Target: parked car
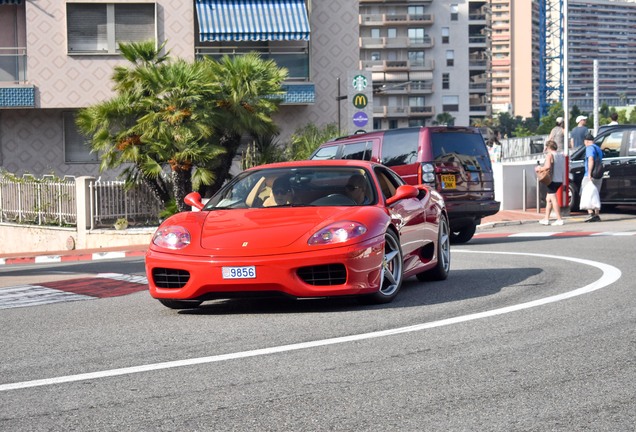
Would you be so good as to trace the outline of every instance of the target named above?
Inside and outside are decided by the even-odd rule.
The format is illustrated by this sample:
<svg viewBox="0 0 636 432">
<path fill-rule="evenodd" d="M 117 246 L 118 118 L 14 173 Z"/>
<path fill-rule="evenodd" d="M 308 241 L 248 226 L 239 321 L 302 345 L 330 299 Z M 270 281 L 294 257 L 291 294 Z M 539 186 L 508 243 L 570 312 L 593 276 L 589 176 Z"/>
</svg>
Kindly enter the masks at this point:
<svg viewBox="0 0 636 432">
<path fill-rule="evenodd" d="M 602 206 L 605 207 L 624 204 L 636 205 L 636 125 L 617 125 L 603 128 L 596 137 L 595 144 L 599 146 L 603 153 L 603 162 L 604 172 L 602 186 L 599 192 Z M 570 208 L 573 212 L 579 209 L 580 188 L 585 169 L 585 147 L 580 147 L 570 154 L 570 163 L 569 176 Z"/>
<path fill-rule="evenodd" d="M 311 156 L 311 160 L 350 159 L 368 160 L 384 164 L 391 168 L 409 184 L 415 185 L 422 184 L 426 185 L 442 194 L 447 205 L 452 243 L 465 243 L 471 239 L 482 218 L 497 213 L 501 204 L 495 200 L 493 173 L 489 154 L 480 130 L 472 127 L 440 127 L 417 127 L 397 129 L 352 135 L 324 143 Z"/>
<path fill-rule="evenodd" d="M 154 235 L 146 255 L 146 269 L 151 295 L 167 307 L 177 309 L 198 307 L 205 300 L 241 296 L 259 296 L 284 295 L 300 298 L 307 297 L 358 296 L 365 301 L 377 303 L 391 302 L 397 294 L 405 277 L 416 276 L 421 280 L 444 280 L 450 271 L 449 225 L 443 198 L 435 191 L 423 186 L 408 185 L 393 171 L 379 164 L 362 161 L 296 161 L 261 166 L 244 171 L 222 188 L 204 206 L 198 193 L 190 193 L 185 201 L 200 211 L 178 213 L 163 222 Z"/>
</svg>

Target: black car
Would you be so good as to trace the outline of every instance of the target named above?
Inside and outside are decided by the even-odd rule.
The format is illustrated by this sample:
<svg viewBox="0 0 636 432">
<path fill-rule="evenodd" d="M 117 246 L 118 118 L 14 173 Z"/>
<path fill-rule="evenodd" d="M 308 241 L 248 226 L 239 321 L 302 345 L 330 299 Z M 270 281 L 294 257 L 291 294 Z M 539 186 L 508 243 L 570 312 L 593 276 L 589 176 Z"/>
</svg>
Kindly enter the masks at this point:
<svg viewBox="0 0 636 432">
<path fill-rule="evenodd" d="M 594 144 L 599 146 L 603 153 L 603 159 L 604 173 L 600 196 L 602 206 L 606 207 L 624 204 L 636 205 L 636 125 L 617 125 L 600 129 Z M 585 170 L 585 147 L 580 147 L 572 152 L 570 156 L 570 171 L 569 175 L 570 187 L 570 210 L 575 211 L 579 209 L 580 187 Z"/>
</svg>

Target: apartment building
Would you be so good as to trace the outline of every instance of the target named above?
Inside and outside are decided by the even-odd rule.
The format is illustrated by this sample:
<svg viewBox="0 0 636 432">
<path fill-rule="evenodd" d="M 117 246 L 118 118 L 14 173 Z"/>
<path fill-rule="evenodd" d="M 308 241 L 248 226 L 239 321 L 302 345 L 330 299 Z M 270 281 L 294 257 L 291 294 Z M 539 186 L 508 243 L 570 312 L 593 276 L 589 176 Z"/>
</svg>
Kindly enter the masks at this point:
<svg viewBox="0 0 636 432">
<path fill-rule="evenodd" d="M 619 106 L 636 103 L 636 2 L 628 0 L 569 0 L 568 15 L 568 54 L 569 104 L 578 106 L 581 110 L 589 112 L 594 108 L 594 78 L 593 61 L 598 60 L 598 88 L 599 104 L 605 103 L 611 106 Z"/>
<path fill-rule="evenodd" d="M 193 60 L 201 56 L 235 55 L 254 50 L 288 68 L 290 72 L 285 101 L 275 119 L 282 129 L 280 139 L 285 139 L 299 127 L 312 123 L 319 125 L 337 122 L 338 103 L 336 99 L 338 78 L 345 78 L 349 71 L 358 68 L 358 3 L 338 0 L 307 1 L 303 0 L 261 0 L 252 2 L 254 8 L 241 7 L 246 1 L 224 0 L 195 0 L 186 2 L 163 0 L 65 0 L 0 0 L 0 167 L 19 176 L 27 172 L 37 176 L 52 174 L 59 176 L 100 176 L 107 179 L 117 176 L 115 172 L 100 173 L 98 156 L 89 152 L 85 138 L 78 133 L 74 121 L 76 110 L 113 97 L 111 77 L 114 66 L 125 64 L 118 52 L 117 43 L 153 39 L 158 46 L 165 41 L 172 57 Z M 232 6 L 235 22 L 216 12 Z M 258 16 L 267 16 L 270 20 L 254 20 Z"/>
<path fill-rule="evenodd" d="M 538 108 L 539 68 L 539 5 L 537 0 L 520 1 L 506 0 L 490 0 L 490 9 L 489 30 L 491 34 L 489 52 L 491 59 L 490 77 L 491 81 L 491 106 L 493 115 L 504 112 L 514 116 L 531 117 L 533 109 Z"/>
</svg>

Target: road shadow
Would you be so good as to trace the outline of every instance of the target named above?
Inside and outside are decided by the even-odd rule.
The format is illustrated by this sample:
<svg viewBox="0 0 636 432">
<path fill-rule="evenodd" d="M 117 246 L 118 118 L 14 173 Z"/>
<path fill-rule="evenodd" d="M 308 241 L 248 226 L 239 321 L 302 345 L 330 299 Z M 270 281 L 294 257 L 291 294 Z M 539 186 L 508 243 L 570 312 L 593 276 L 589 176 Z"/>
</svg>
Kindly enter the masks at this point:
<svg viewBox="0 0 636 432">
<path fill-rule="evenodd" d="M 280 314 L 291 313 L 323 313 L 346 312 L 358 310 L 377 310 L 424 306 L 490 296 L 499 292 L 504 288 L 511 286 L 534 285 L 531 281 L 532 277 L 542 273 L 544 269 L 533 267 L 526 268 L 452 270 L 447 280 L 434 282 L 421 282 L 414 278 L 410 278 L 404 281 L 400 292 L 392 303 L 380 305 L 366 305 L 361 303 L 357 297 L 342 297 L 299 299 L 285 297 L 224 299 L 205 302 L 198 308 L 178 311 L 179 314 L 190 315 Z"/>
</svg>

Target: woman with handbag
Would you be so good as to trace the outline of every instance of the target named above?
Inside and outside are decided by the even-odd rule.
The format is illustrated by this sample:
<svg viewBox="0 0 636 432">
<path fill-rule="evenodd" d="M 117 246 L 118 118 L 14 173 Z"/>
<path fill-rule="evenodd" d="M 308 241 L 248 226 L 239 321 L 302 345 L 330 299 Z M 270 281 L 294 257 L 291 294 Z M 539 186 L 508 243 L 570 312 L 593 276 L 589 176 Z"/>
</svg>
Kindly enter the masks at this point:
<svg viewBox="0 0 636 432">
<path fill-rule="evenodd" d="M 557 151 L 558 146 L 554 140 L 547 140 L 544 151 L 546 156 L 543 166 L 539 166 L 537 171 L 544 170 L 549 172 L 552 180 L 546 185 L 547 189 L 545 217 L 538 222 L 543 225 L 550 225 L 549 218 L 553 209 L 557 218 L 551 225 L 555 226 L 559 226 L 564 224 L 561 214 L 556 194 L 559 189 L 565 181 L 565 159 L 563 153 Z"/>
</svg>

